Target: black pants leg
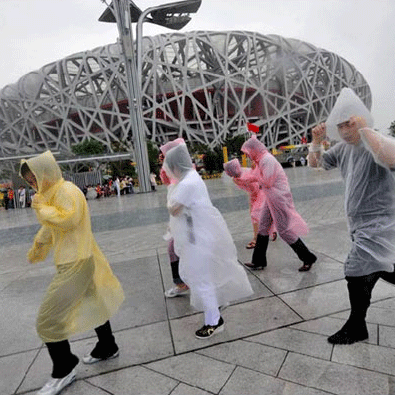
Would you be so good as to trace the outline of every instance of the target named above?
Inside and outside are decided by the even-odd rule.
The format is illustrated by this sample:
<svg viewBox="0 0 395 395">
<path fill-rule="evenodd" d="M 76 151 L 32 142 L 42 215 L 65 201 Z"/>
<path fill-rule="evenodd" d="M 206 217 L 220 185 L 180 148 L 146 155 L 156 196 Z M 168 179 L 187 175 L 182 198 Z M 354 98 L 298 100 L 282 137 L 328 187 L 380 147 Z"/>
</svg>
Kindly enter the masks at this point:
<svg viewBox="0 0 395 395">
<path fill-rule="evenodd" d="M 106 323 L 94 329 L 98 337 L 98 341 L 94 349 L 92 350 L 91 355 L 92 357 L 100 359 L 106 359 L 112 356 L 118 351 L 118 347 L 115 341 L 112 331 L 111 326 L 108 320 Z"/>
<path fill-rule="evenodd" d="M 303 266 L 299 267 L 299 271 L 307 271 L 311 269 L 312 264 L 316 262 L 317 258 L 307 247 L 300 238 L 294 243 L 289 245 L 294 251 L 297 255 L 299 259 L 303 262 Z"/>
<path fill-rule="evenodd" d="M 53 364 L 52 378 L 62 378 L 68 375 L 72 371 L 79 361 L 78 357 L 72 354 L 68 340 L 65 340 L 60 342 L 46 343 L 47 348 Z"/>
<path fill-rule="evenodd" d="M 177 285 L 184 284 L 184 282 L 181 278 L 179 274 L 179 260 L 174 261 L 170 262 L 171 266 L 172 275 L 173 283 Z"/>
<path fill-rule="evenodd" d="M 253 251 L 252 260 L 252 265 L 255 267 L 266 267 L 267 265 L 266 255 L 269 241 L 269 235 L 263 235 L 259 234 L 258 233 L 255 247 Z"/>
<path fill-rule="evenodd" d="M 328 338 L 328 341 L 333 344 L 351 344 L 368 338 L 368 333 L 365 318 L 370 304 L 372 291 L 379 278 L 381 273 L 373 273 L 367 276 L 351 277 L 346 277 L 350 303 L 351 307 L 351 313 L 345 325 L 336 333 Z"/>
</svg>

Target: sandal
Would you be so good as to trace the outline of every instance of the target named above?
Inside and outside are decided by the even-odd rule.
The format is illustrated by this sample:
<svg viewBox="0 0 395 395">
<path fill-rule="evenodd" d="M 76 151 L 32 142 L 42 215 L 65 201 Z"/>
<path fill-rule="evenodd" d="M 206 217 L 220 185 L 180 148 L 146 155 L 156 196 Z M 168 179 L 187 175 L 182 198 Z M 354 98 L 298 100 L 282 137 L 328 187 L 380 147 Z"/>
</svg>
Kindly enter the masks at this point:
<svg viewBox="0 0 395 395">
<path fill-rule="evenodd" d="M 305 263 L 297 270 L 300 272 L 305 272 L 310 270 L 312 265 L 314 264 L 312 263 Z"/>
<path fill-rule="evenodd" d="M 246 246 L 246 249 L 251 249 L 255 248 L 256 244 L 256 242 L 254 241 L 249 242 Z"/>
</svg>

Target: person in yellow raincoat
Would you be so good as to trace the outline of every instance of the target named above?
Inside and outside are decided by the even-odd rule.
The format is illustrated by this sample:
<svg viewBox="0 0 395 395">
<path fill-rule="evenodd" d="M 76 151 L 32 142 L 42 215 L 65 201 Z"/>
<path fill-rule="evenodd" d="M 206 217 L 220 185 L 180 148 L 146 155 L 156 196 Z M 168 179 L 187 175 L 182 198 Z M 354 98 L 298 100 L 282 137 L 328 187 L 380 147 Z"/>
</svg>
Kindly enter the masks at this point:
<svg viewBox="0 0 395 395">
<path fill-rule="evenodd" d="M 53 363 L 52 379 L 37 393 L 41 395 L 55 395 L 75 379 L 75 368 L 79 360 L 71 351 L 68 339 L 74 334 L 95 328 L 98 338 L 98 342 L 90 354 L 83 358 L 84 363 L 92 363 L 118 356 L 119 351 L 112 332 L 109 319 L 119 308 L 124 299 L 124 293 L 118 280 L 114 275 L 108 262 L 96 243 L 91 228 L 90 216 L 85 197 L 77 186 L 63 179 L 61 171 L 50 150 L 42 154 L 27 160 L 22 160 L 20 174 L 36 191 L 32 203 L 38 220 L 42 226 L 34 239 L 33 245 L 27 254 L 29 262 L 34 263 L 44 260 L 52 248 L 54 252 L 54 259 L 57 271 L 47 291 L 39 311 L 37 321 L 37 332 L 47 347 Z"/>
</svg>

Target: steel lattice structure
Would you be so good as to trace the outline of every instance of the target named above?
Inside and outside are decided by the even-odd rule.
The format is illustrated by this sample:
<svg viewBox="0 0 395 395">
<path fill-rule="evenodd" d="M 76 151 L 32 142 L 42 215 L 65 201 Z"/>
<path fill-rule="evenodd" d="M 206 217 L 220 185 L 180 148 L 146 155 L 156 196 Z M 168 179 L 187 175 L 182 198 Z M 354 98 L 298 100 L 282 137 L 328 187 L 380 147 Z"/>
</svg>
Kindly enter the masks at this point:
<svg viewBox="0 0 395 395">
<path fill-rule="evenodd" d="M 295 143 L 314 125 L 326 119 L 342 87 L 352 87 L 369 109 L 371 105 L 371 91 L 363 76 L 346 60 L 335 54 L 298 40 L 244 31 L 215 32 L 211 31 L 166 34 L 143 38 L 142 81 L 142 104 L 147 138 L 160 144 L 181 135 L 190 142 L 204 143 L 212 148 L 228 137 L 245 132 L 244 125 L 246 121 L 260 125 L 261 138 L 269 148 L 282 143 Z M 72 55 L 43 67 L 22 77 L 16 84 L 6 86 L 0 92 L 0 157 L 37 152 L 47 149 L 70 152 L 71 146 L 88 138 L 99 140 L 107 146 L 110 153 L 112 141 L 131 141 L 126 83 L 120 46 L 116 43 Z"/>
</svg>

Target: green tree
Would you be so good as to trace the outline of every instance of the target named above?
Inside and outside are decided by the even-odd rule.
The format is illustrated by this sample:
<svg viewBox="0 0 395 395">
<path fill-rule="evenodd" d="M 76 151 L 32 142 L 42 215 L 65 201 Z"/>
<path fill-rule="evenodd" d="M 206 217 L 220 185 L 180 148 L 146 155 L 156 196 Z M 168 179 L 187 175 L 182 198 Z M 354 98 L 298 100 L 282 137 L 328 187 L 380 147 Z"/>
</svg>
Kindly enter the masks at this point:
<svg viewBox="0 0 395 395">
<path fill-rule="evenodd" d="M 92 139 L 87 139 L 79 143 L 72 146 L 71 145 L 71 149 L 74 154 L 81 156 L 85 156 L 96 155 L 105 153 L 105 145 L 100 142 L 96 140 Z M 79 171 L 82 172 L 89 171 L 93 164 L 87 161 L 83 166 L 79 167 Z"/>
<path fill-rule="evenodd" d="M 127 175 L 136 178 L 136 172 L 135 168 L 130 159 L 127 160 L 124 160 L 109 162 L 107 167 L 109 171 L 113 178 L 119 177 Z M 113 152 L 128 152 L 129 150 L 127 145 L 125 142 L 115 141 L 111 143 L 111 147 Z"/>
<path fill-rule="evenodd" d="M 76 154 L 77 155 L 92 155 L 103 154 L 105 151 L 105 145 L 100 142 L 96 140 L 92 139 L 86 139 L 80 143 L 76 144 L 71 147 L 72 152 Z"/>
<path fill-rule="evenodd" d="M 212 150 L 210 150 L 207 146 L 205 152 L 203 152 L 203 160 L 204 166 L 207 172 L 211 173 L 215 172 L 219 172 L 223 171 L 223 156 L 222 149 L 221 147 L 217 147 Z"/>
<path fill-rule="evenodd" d="M 159 150 L 158 148 L 152 141 L 148 140 L 147 143 L 147 147 L 148 157 L 149 161 L 150 171 L 156 173 L 154 174 L 159 175 L 160 164 L 159 164 L 158 160 L 159 154 Z"/>
</svg>

